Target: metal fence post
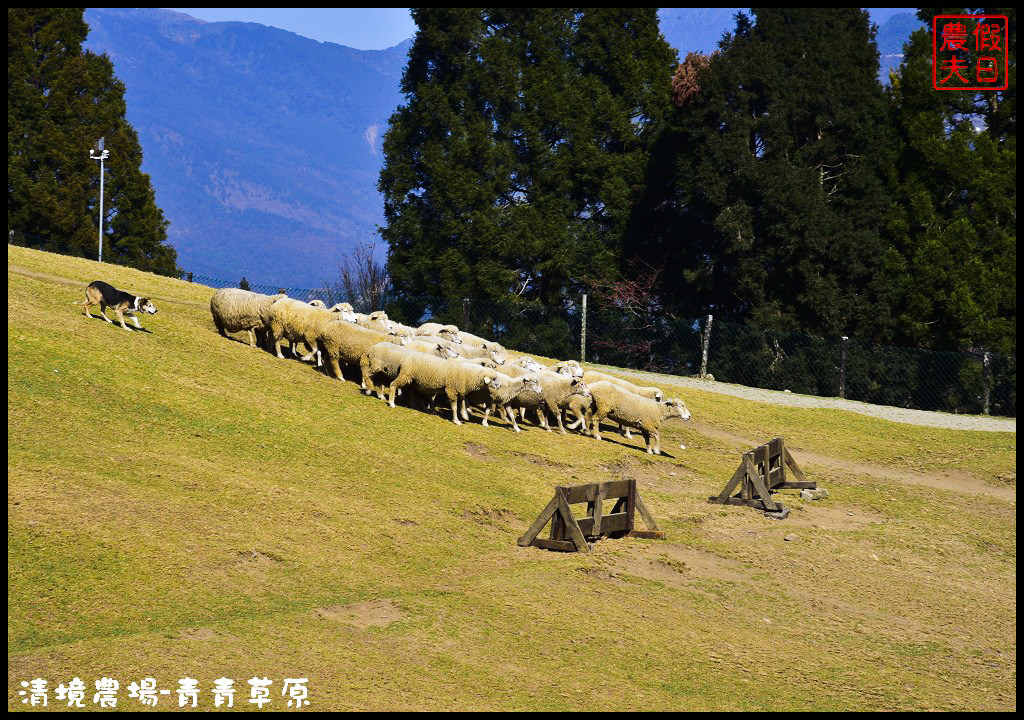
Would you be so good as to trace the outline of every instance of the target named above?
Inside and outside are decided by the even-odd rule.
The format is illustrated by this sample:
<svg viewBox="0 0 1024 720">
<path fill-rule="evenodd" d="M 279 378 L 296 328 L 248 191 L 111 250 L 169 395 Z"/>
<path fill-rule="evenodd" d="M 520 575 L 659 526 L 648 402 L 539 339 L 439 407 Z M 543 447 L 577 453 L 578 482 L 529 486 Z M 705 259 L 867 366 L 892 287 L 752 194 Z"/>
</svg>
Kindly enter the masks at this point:
<svg viewBox="0 0 1024 720">
<path fill-rule="evenodd" d="M 991 352 L 985 351 L 983 355 L 983 414 L 987 416 L 990 412 L 991 375 Z"/>
<path fill-rule="evenodd" d="M 845 380 L 846 364 L 848 340 L 849 340 L 848 336 L 842 336 L 840 371 L 840 382 L 839 395 L 841 398 L 845 398 Z"/>
<path fill-rule="evenodd" d="M 585 362 L 586 335 L 587 323 L 587 296 L 584 292 L 582 299 L 581 328 L 580 363 Z"/>
<path fill-rule="evenodd" d="M 467 332 L 471 331 L 470 330 L 469 323 L 469 299 L 464 297 L 463 302 L 463 316 L 464 323 L 462 329 Z"/>
<path fill-rule="evenodd" d="M 703 334 L 702 343 L 702 357 L 700 373 L 700 377 L 703 378 L 707 376 L 707 366 L 709 350 L 709 345 L 713 316 L 709 314 L 706 318 L 706 322 Z"/>
</svg>

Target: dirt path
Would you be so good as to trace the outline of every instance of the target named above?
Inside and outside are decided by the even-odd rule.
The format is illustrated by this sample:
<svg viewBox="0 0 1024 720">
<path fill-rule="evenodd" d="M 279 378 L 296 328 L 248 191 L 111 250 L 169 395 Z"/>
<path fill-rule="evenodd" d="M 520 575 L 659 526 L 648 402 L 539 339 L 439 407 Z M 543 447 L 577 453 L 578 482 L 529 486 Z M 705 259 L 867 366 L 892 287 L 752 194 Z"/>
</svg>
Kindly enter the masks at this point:
<svg viewBox="0 0 1024 720">
<path fill-rule="evenodd" d="M 992 485 L 969 472 L 958 470 L 919 472 L 825 456 L 786 444 L 798 464 L 824 467 L 860 475 L 866 475 L 880 479 L 895 481 L 976 495 L 986 495 L 1015 503 L 1015 488 Z M 743 452 L 760 444 L 753 440 L 698 422 L 693 422 L 694 429 L 706 436 L 733 444 L 738 452 Z"/>
<path fill-rule="evenodd" d="M 762 403 L 808 408 L 832 408 L 854 412 L 895 422 L 948 429 L 996 432 L 1016 432 L 1016 418 L 1008 418 L 962 415 L 877 405 L 838 398 L 816 397 L 729 384 L 715 381 L 646 372 L 603 366 L 592 366 L 626 376 L 635 376 L 647 384 L 658 385 L 667 384 L 697 389 L 709 392 L 729 395 Z"/>
</svg>

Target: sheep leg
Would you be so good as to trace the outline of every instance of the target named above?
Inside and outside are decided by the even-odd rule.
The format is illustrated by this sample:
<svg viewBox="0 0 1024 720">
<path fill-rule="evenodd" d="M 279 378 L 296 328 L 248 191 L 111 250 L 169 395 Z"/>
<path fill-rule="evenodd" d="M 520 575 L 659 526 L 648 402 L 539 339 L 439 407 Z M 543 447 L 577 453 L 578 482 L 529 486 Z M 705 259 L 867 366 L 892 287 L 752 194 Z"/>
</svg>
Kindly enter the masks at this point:
<svg viewBox="0 0 1024 720">
<path fill-rule="evenodd" d="M 600 435 L 600 423 L 603 418 L 604 417 L 595 413 L 592 420 L 592 436 L 596 439 L 600 441 L 602 439 Z"/>
<path fill-rule="evenodd" d="M 538 422 L 542 428 L 550 432 L 552 431 L 547 419 L 546 412 L 543 406 L 538 406 L 536 409 L 536 413 L 538 418 Z"/>
<path fill-rule="evenodd" d="M 515 413 L 510 407 L 506 414 L 508 419 L 511 423 L 516 433 L 520 433 L 521 431 L 516 422 L 515 417 Z M 504 406 L 499 406 L 502 407 L 504 410 Z"/>
<path fill-rule="evenodd" d="M 465 397 L 460 397 L 458 401 L 460 408 L 460 414 L 463 421 L 468 421 L 469 419 L 468 411 Z"/>
<path fill-rule="evenodd" d="M 458 408 L 460 399 L 457 393 L 453 393 L 449 391 L 446 394 L 451 406 L 453 422 L 457 425 L 461 425 L 462 423 L 458 417 Z"/>
<path fill-rule="evenodd" d="M 366 394 L 371 394 L 370 387 L 376 389 L 376 385 L 372 380 L 372 374 L 370 368 L 369 357 L 365 354 L 360 358 L 361 380 L 361 390 Z M 378 390 L 378 397 L 381 397 L 381 393 Z"/>
<path fill-rule="evenodd" d="M 643 436 L 646 444 L 646 450 L 647 454 L 655 454 L 653 451 L 651 441 L 651 434 L 645 430 L 640 430 Z"/>
<path fill-rule="evenodd" d="M 250 348 L 255 348 L 255 334 L 252 329 L 248 329 L 249 342 Z"/>
<path fill-rule="evenodd" d="M 330 355 L 328 357 L 332 372 L 335 378 L 340 381 L 344 380 L 343 374 L 340 366 L 338 357 Z"/>
<path fill-rule="evenodd" d="M 620 424 L 620 433 L 627 439 L 633 439 L 629 427 L 621 423 Z"/>
<path fill-rule="evenodd" d="M 304 362 L 310 362 L 315 357 L 317 357 L 319 366 L 318 348 L 315 342 L 311 343 L 308 339 L 304 339 L 305 344 L 310 348 L 310 352 L 300 358 Z M 298 343 L 296 341 L 296 352 Z"/>
</svg>

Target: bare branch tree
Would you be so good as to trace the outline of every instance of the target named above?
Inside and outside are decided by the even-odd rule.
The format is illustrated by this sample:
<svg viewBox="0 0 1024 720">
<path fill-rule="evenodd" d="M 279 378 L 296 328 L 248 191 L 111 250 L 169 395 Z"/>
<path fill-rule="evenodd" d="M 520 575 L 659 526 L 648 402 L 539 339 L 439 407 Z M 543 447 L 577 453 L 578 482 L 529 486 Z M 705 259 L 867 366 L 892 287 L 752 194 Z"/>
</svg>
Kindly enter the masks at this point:
<svg viewBox="0 0 1024 720">
<path fill-rule="evenodd" d="M 349 302 L 356 311 L 367 313 L 382 309 L 390 298 L 391 287 L 386 265 L 379 263 L 375 256 L 375 243 L 357 243 L 351 254 L 346 254 L 339 268 L 339 278 L 326 286 L 332 303 L 341 302 Z"/>
</svg>

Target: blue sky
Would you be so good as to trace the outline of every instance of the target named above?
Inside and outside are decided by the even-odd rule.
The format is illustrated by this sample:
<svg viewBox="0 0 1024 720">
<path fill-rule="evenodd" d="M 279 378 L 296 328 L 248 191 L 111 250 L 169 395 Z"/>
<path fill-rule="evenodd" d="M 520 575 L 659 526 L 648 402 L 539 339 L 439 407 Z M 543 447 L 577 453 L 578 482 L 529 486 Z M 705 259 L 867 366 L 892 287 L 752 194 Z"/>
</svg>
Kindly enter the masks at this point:
<svg viewBox="0 0 1024 720">
<path fill-rule="evenodd" d="M 208 21 L 231 21 L 254 22 L 290 31 L 315 40 L 331 42 L 363 50 L 388 48 L 398 44 L 414 35 L 416 28 L 407 8 L 166 8 Z"/>
<path fill-rule="evenodd" d="M 363 50 L 382 49 L 396 45 L 414 35 L 416 28 L 407 8 L 167 8 L 207 21 L 232 21 L 255 22 L 290 31 L 312 39 L 336 43 Z M 913 8 L 870 8 L 872 20 L 880 26 L 895 12 L 914 12 Z"/>
</svg>

